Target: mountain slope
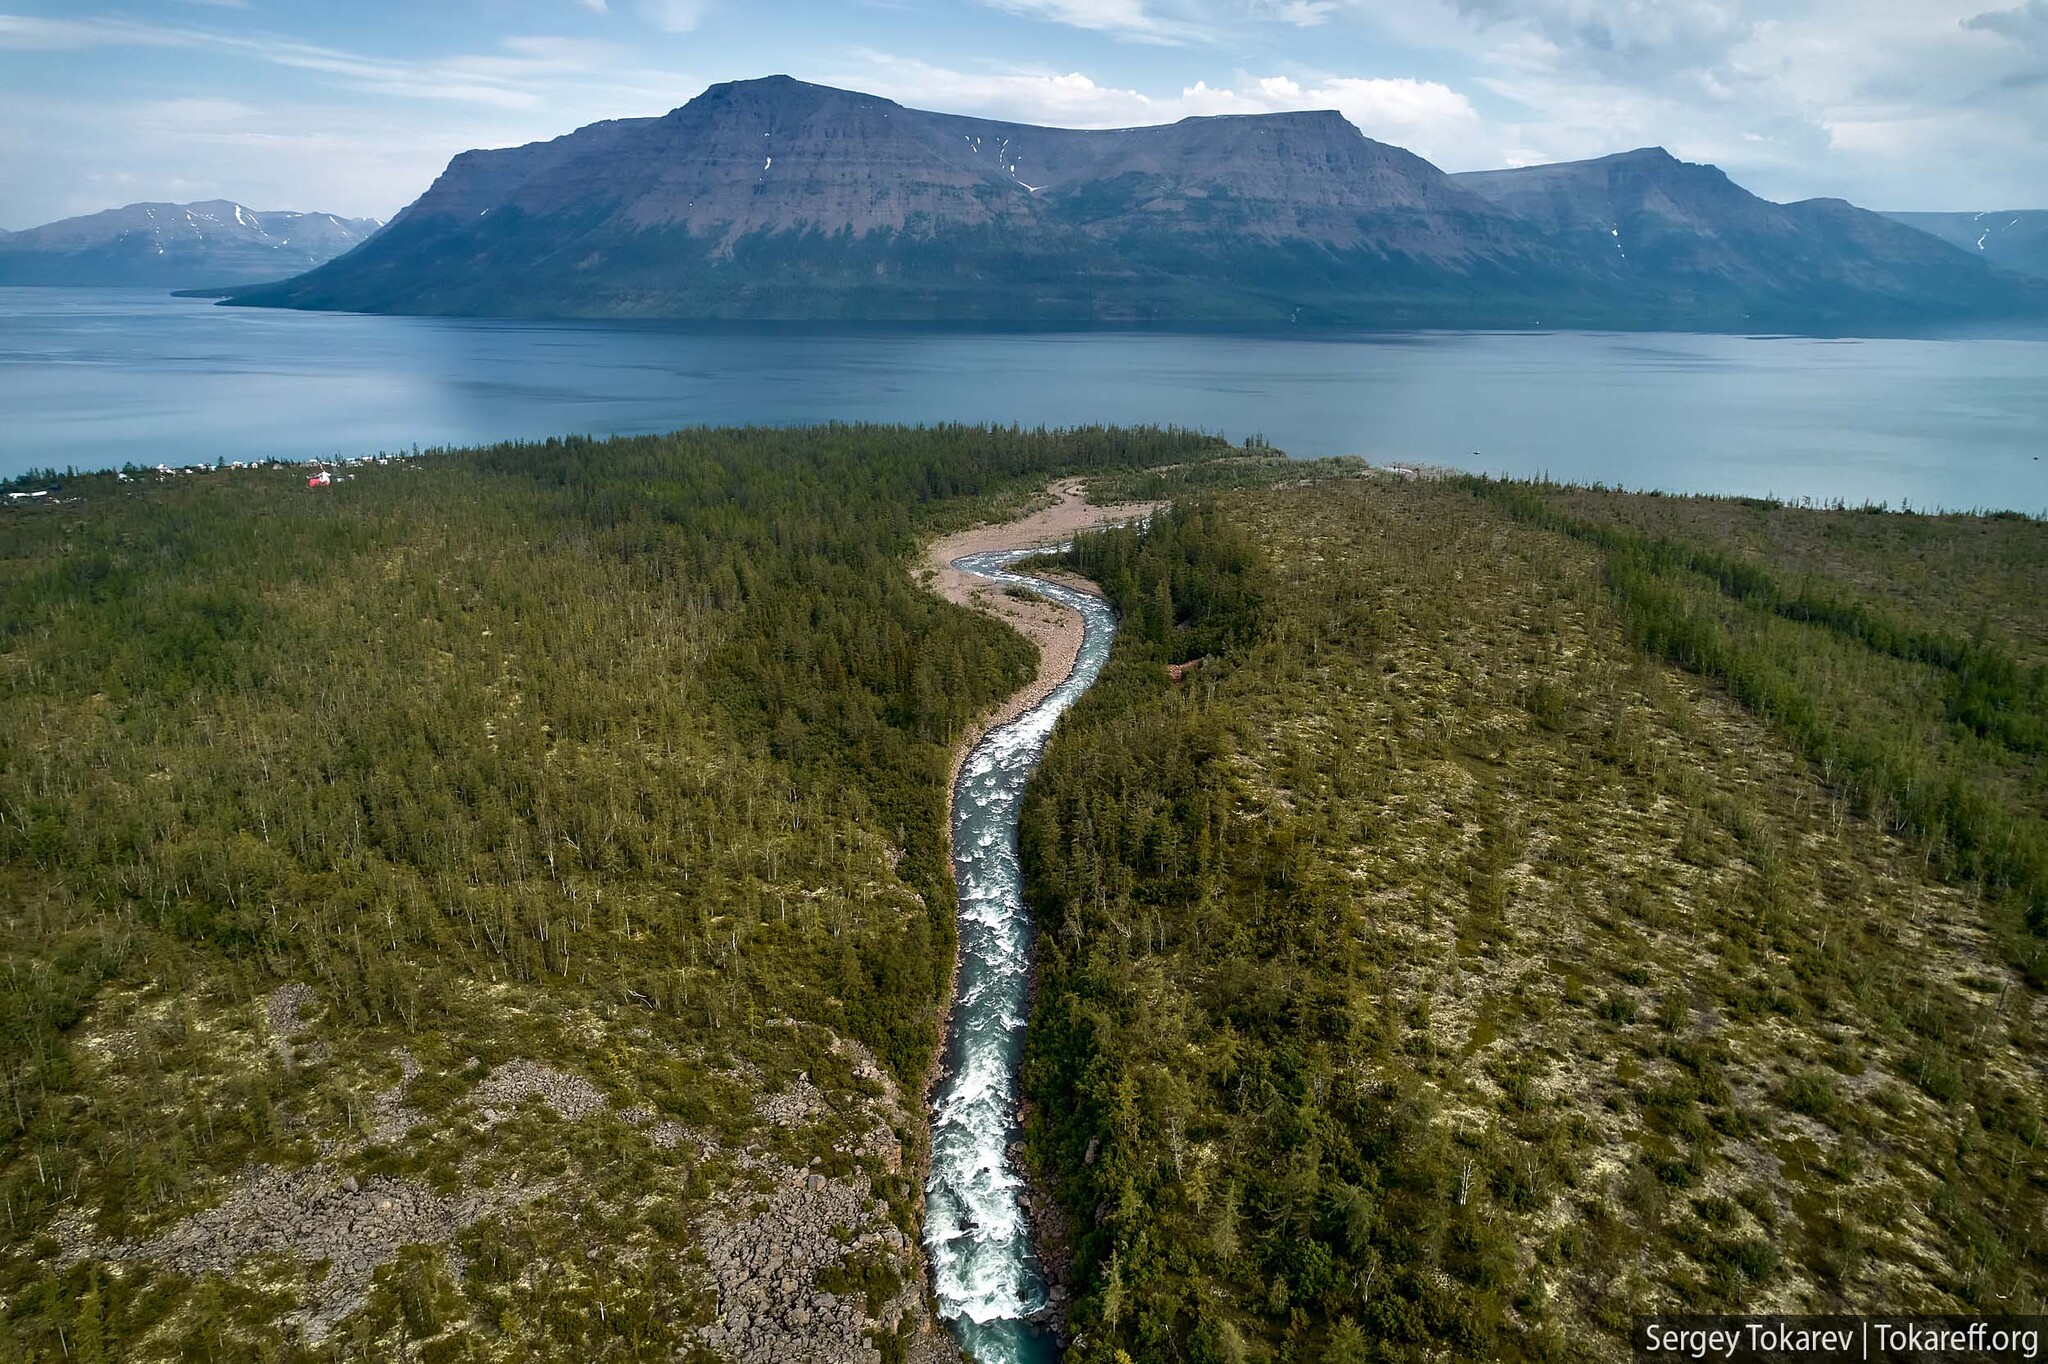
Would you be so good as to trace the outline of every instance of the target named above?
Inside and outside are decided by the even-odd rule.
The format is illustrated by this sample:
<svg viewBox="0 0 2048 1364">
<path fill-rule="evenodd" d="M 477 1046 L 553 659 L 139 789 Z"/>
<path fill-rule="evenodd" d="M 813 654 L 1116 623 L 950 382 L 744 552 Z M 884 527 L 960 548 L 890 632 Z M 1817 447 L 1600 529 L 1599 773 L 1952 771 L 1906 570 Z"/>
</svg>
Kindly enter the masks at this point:
<svg viewBox="0 0 2048 1364">
<path fill-rule="evenodd" d="M 17 233 L 0 233 L 0 285 L 109 285 L 177 288 L 240 284 L 279 279 L 326 262 L 366 240 L 380 226 L 374 219 L 350 219 L 324 213 L 257 211 L 227 200 L 187 204 L 143 203 L 58 221 Z"/>
<path fill-rule="evenodd" d="M 874 97 L 777 78 L 717 86 L 664 118 L 598 124 L 547 144 L 464 155 L 367 250 L 287 284 L 242 293 L 239 302 L 406 312 L 761 317 L 1284 319 L 1290 317 L 1534 316 L 1533 307 L 1579 286 L 1584 267 L 1407 152 L 1366 139 L 1334 113 L 1187 120 L 1171 126 L 1107 131 L 1050 129 L 917 111 Z"/>
<path fill-rule="evenodd" d="M 1501 182 L 1447 176 L 1418 156 L 1368 138 L 1334 112 L 1187 119 L 1173 125 L 1102 131 L 1045 128 L 913 110 L 873 96 L 776 78 L 719 85 L 662 118 L 601 122 L 545 144 L 463 154 L 368 247 L 289 282 L 241 291 L 236 303 L 405 313 L 763 319 L 879 318 L 1008 321 L 1330 322 L 1375 325 L 1750 325 L 1859 316 L 1902 319 L 2048 308 L 2048 289 L 2016 293 L 1981 262 L 1866 214 L 1836 223 L 1828 210 L 1766 205 L 1704 167 L 1724 187 L 1681 232 L 1710 236 L 1724 230 L 1715 215 L 1766 218 L 1768 229 L 1742 227 L 1733 257 L 1691 272 L 1647 267 L 1582 225 L 1601 212 L 1592 204 L 1567 217 L 1503 204 Z M 1752 261 L 1742 251 L 1777 234 L 1790 246 Z M 1777 279 L 1785 258 L 1803 262 L 1788 283 Z"/>
<path fill-rule="evenodd" d="M 2011 310 L 2016 283 L 1977 260 L 1876 214 L 1832 198 L 1777 204 L 1750 194 L 1714 166 L 1682 162 L 1661 148 L 1647 148 L 1586 161 L 1452 176 L 1453 181 L 1565 241 L 1607 250 L 1647 307 L 1724 323 L 1770 323 L 1790 318 L 1829 321 L 1994 315 Z M 2038 309 L 2042 292 L 2020 285 L 2017 298 Z"/>
<path fill-rule="evenodd" d="M 2039 277 L 2048 277 L 2048 210 L 2017 210 L 2000 212 L 1893 212 L 1882 216 L 1933 235 L 1967 251 L 1982 253 L 1982 259 L 1997 267 Z"/>
</svg>

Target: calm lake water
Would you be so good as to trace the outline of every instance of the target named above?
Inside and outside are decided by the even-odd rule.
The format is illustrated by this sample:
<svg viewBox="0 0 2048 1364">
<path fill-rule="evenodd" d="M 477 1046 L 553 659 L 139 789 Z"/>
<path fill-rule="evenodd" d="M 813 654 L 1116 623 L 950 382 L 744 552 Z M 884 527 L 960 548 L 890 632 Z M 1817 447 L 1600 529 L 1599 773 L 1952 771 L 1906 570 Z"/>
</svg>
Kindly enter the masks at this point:
<svg viewBox="0 0 2048 1364">
<path fill-rule="evenodd" d="M 634 324 L 459 321 L 257 311 L 133 291 L 0 289 L 0 478 L 33 468 L 343 455 L 554 434 L 652 432 L 695 424 L 824 422 L 1178 423 L 1241 438 L 1255 432 L 1297 455 L 1348 454 L 1628 486 L 1946 507 L 2048 511 L 2048 332 L 2028 338 L 1836 339 L 1592 333 L 1210 334 L 714 329 Z"/>
</svg>

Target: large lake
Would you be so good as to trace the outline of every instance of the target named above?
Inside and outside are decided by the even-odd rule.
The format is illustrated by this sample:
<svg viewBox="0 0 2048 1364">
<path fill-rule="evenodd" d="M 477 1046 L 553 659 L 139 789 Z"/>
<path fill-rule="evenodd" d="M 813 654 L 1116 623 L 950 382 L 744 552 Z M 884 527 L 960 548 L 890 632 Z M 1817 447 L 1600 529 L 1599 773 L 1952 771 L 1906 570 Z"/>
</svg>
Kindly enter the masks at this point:
<svg viewBox="0 0 2048 1364">
<path fill-rule="evenodd" d="M 1257 433 L 1296 455 L 1340 454 L 1639 487 L 1958 508 L 2048 509 L 2048 332 L 2031 338 L 1835 339 L 1596 333 L 1227 334 L 970 332 L 953 329 L 809 330 L 387 318 L 232 309 L 147 292 L 0 288 L 0 478 L 33 469 L 329 456 L 553 434 L 650 432 L 697 424 L 821 422 L 1177 423 L 1240 437 Z"/>
</svg>

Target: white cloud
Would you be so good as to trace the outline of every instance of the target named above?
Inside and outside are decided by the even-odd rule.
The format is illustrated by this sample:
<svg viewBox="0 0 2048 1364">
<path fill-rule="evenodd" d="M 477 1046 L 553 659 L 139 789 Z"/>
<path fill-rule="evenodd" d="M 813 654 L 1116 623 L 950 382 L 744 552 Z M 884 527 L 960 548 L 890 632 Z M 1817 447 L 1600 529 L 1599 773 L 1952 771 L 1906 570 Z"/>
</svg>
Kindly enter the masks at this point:
<svg viewBox="0 0 2048 1364">
<path fill-rule="evenodd" d="M 493 111 L 475 111 L 476 120 L 428 126 L 395 107 L 299 103 L 261 108 L 226 99 L 194 98 L 126 104 L 33 98 L 0 92 L 0 124 L 22 135 L 22 145 L 9 151 L 10 194 L 30 199 L 33 209 L 10 207 L 11 228 L 136 201 L 226 198 L 264 209 L 313 210 L 385 218 L 424 189 L 458 150 L 499 139 Z"/>
<path fill-rule="evenodd" d="M 1180 44 L 1204 39 L 1210 32 L 1203 26 L 1185 19 L 1160 15 L 1147 0 L 982 0 L 991 7 L 1012 13 L 1135 41 L 1162 44 Z"/>
<path fill-rule="evenodd" d="M 1033 70 L 960 71 L 917 60 L 871 51 L 853 54 L 866 65 L 857 71 L 827 77 L 828 82 L 888 97 L 910 106 L 1015 121 L 1078 127 L 1110 127 L 1168 120 L 1175 115 L 1160 113 L 1152 99 L 1135 89 L 1102 85 L 1082 73 Z"/>
<path fill-rule="evenodd" d="M 1205 44 L 1224 48 L 1257 32 L 1260 23 L 1278 23 L 1298 28 L 1320 26 L 1345 11 L 1349 0 L 978 0 L 983 6 L 1128 41 L 1167 45 Z"/>
<path fill-rule="evenodd" d="M 609 13 L 609 8 L 607 0 L 577 0 L 580 5 L 594 14 L 605 15 Z"/>
<path fill-rule="evenodd" d="M 102 35 L 106 28 L 105 22 L 86 22 L 0 14 L 0 49 L 53 51 L 82 49 L 107 44 Z"/>
<path fill-rule="evenodd" d="M 1635 0 L 1621 5 L 1594 0 L 1454 0 L 1459 13 L 1482 24 L 1514 23 L 1541 35 L 1560 52 L 1569 52 L 1575 61 L 1640 73 L 1717 61 L 1756 32 L 1758 23 L 1743 0 Z"/>
<path fill-rule="evenodd" d="M 1339 0 L 1255 0 L 1254 13 L 1300 27 L 1314 27 L 1328 22 L 1341 8 Z"/>
<path fill-rule="evenodd" d="M 1485 126 L 1468 98 L 1442 83 L 1408 78 L 1331 77 L 1305 83 L 1284 75 L 1256 77 L 1240 72 L 1218 87 L 1201 80 L 1175 93 L 1152 95 L 1133 88 L 1102 84 L 1083 73 L 1025 70 L 964 71 L 866 50 L 857 54 L 867 68 L 830 77 L 834 83 L 867 90 L 915 107 L 1066 127 L 1114 127 L 1167 123 L 1189 116 L 1336 109 L 1369 136 L 1404 146 L 1429 159 L 1470 159 L 1484 140 Z"/>
<path fill-rule="evenodd" d="M 685 33 L 693 31 L 702 21 L 708 6 L 707 0 L 641 0 L 639 10 L 648 23 L 664 32 Z"/>
<path fill-rule="evenodd" d="M 1970 207 L 2044 197 L 2024 187 L 2048 184 L 2048 0 L 1988 11 L 1985 0 L 1439 0 L 1434 4 L 1349 0 L 1351 13 L 1409 47 L 1435 51 L 1447 65 L 1467 70 L 1499 159 L 1510 164 L 1591 156 L 1657 142 L 1689 159 L 1714 161 L 1751 189 L 1780 200 L 1828 193 L 1883 207 Z"/>
<path fill-rule="evenodd" d="M 138 125 L 157 129 L 204 128 L 250 121 L 261 118 L 261 111 L 247 103 L 219 97 L 196 96 L 169 99 L 133 106 L 133 113 Z"/>
<path fill-rule="evenodd" d="M 2030 0 L 2027 4 L 2008 10 L 1997 10 L 1980 13 L 1963 21 L 1964 28 L 1995 33 L 2019 43 L 2048 48 L 2048 0 Z"/>
<path fill-rule="evenodd" d="M 672 92 L 685 88 L 662 73 L 633 66 L 631 48 L 584 39 L 545 37 L 512 37 L 501 40 L 501 51 L 412 60 L 376 57 L 274 35 L 234 33 L 117 19 L 45 19 L 0 15 L 0 49 L 57 50 L 102 47 L 136 47 L 205 52 L 325 75 L 360 91 L 388 97 L 481 105 L 505 109 L 543 109 L 558 102 L 565 82 L 608 92 L 620 106 L 658 90 Z"/>
<path fill-rule="evenodd" d="M 1335 109 L 1375 140 L 1395 143 L 1434 161 L 1467 159 L 1486 131 L 1468 97 L 1438 82 L 1406 78 L 1328 78 L 1306 87 L 1285 76 L 1269 76 L 1218 89 L 1201 82 L 1184 90 L 1178 103 L 1183 113 L 1234 114 L 1310 109 Z"/>
<path fill-rule="evenodd" d="M 600 119 L 663 113 L 703 89 L 703 78 L 649 69 L 627 45 L 544 35 L 506 38 L 493 50 L 409 60 L 376 57 L 274 37 L 114 20 L 28 20 L 0 14 L 0 51 L 138 47 L 267 65 L 322 78 L 295 81 L 289 95 L 265 96 L 271 82 L 193 83 L 193 90 L 232 89 L 234 97 L 206 94 L 138 103 L 29 94 L 0 82 L 0 143 L 8 173 L 0 183 L 0 225 L 23 226 L 139 199 L 229 198 L 263 208 L 298 208 L 386 218 L 418 195 L 461 150 L 545 140 Z"/>
</svg>

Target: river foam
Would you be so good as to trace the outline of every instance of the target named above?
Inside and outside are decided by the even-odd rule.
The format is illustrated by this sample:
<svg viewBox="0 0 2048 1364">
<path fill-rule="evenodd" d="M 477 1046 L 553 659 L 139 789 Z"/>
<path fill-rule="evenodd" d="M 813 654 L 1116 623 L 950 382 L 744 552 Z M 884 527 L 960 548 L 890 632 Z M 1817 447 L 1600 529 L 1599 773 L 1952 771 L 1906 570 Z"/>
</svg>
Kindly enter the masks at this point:
<svg viewBox="0 0 2048 1364">
<path fill-rule="evenodd" d="M 1041 550 L 1010 550 L 964 556 L 955 566 L 1000 587 L 1021 587 L 1082 614 L 1085 635 L 1072 672 L 1045 700 L 1018 717 L 989 731 L 970 752 L 956 779 L 952 809 L 953 869 L 960 902 L 960 963 L 944 1081 L 935 1097 L 924 1237 L 941 1315 L 971 1355 L 984 1364 L 1032 1364 L 1057 1357 L 1056 1345 L 1030 1323 L 1046 1306 L 1046 1286 L 1035 1256 L 1022 1203 L 1023 1180 L 1011 1153 L 1019 1134 L 1019 1083 L 1032 931 L 1022 896 L 1017 832 L 1022 796 L 1060 714 L 1093 683 L 1107 658 L 1117 623 L 1111 607 L 1097 596 L 1011 571 L 1008 566 Z"/>
</svg>

